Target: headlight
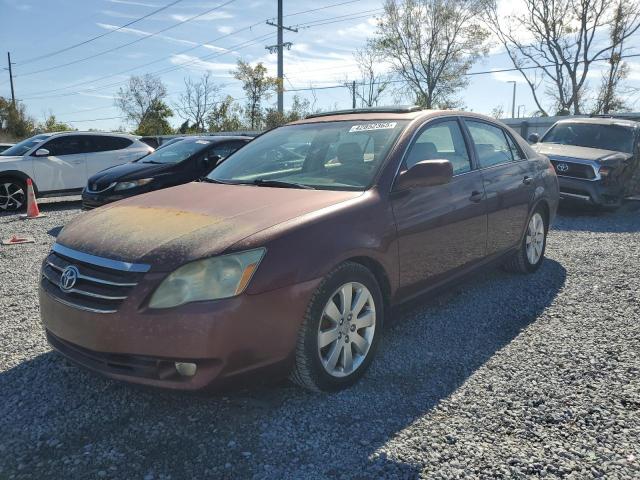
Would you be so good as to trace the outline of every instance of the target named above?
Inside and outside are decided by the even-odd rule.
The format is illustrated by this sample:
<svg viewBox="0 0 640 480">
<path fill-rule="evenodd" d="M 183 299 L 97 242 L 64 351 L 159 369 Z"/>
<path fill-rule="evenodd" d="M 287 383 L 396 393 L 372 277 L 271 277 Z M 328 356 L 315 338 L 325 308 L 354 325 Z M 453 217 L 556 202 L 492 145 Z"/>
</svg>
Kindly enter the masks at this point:
<svg viewBox="0 0 640 480">
<path fill-rule="evenodd" d="M 158 287 L 150 300 L 149 307 L 158 309 L 178 306 L 189 302 L 220 299 L 232 297 L 241 294 L 247 286 L 265 253 L 265 249 L 261 248 L 239 253 L 220 256 L 196 261 L 185 265 L 172 272 Z"/>
<path fill-rule="evenodd" d="M 115 187 L 113 191 L 119 191 L 138 187 L 143 186 L 151 182 L 154 178 L 146 178 L 148 179 L 133 180 L 135 181 L 118 182 Z"/>
<path fill-rule="evenodd" d="M 608 177 L 611 172 L 612 168 L 607 166 L 601 166 L 599 169 L 599 173 L 602 179 Z"/>
</svg>

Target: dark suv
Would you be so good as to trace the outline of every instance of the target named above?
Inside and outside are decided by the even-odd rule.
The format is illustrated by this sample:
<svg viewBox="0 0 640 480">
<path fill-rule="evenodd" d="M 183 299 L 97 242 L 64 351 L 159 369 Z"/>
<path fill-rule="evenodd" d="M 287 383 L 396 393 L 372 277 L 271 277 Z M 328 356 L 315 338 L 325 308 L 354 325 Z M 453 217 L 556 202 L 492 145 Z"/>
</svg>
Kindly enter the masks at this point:
<svg viewBox="0 0 640 480">
<path fill-rule="evenodd" d="M 559 121 L 550 128 L 541 139 L 533 133 L 528 139 L 534 144 L 533 149 L 549 157 L 557 173 L 559 180 L 561 198 L 581 201 L 604 207 L 615 208 L 619 206 L 625 196 L 640 194 L 640 123 L 628 120 L 612 118 L 579 118 Z"/>
<path fill-rule="evenodd" d="M 142 193 L 187 183 L 201 178 L 211 171 L 219 162 L 253 139 L 249 137 L 233 136 L 204 136 L 202 137 L 187 137 L 172 140 L 170 144 L 161 147 L 153 153 L 137 161 L 116 166 L 102 171 L 91 177 L 82 193 L 82 207 L 86 210 Z"/>
<path fill-rule="evenodd" d="M 78 363 L 117 379 L 178 389 L 196 389 L 252 373 L 289 376 L 296 383 L 314 390 L 336 390 L 352 384 L 363 374 L 375 354 L 390 307 L 455 282 L 482 267 L 503 263 L 513 272 L 534 273 L 543 263 L 547 232 L 558 206 L 558 183 L 548 158 L 535 152 L 514 131 L 485 116 L 457 111 L 427 111 L 409 107 L 342 112 L 313 117 L 268 131 L 229 157 L 202 181 L 135 197 L 77 217 L 63 229 L 43 264 L 40 285 L 40 311 L 50 345 Z M 532 294 L 541 287 L 532 281 Z"/>
</svg>

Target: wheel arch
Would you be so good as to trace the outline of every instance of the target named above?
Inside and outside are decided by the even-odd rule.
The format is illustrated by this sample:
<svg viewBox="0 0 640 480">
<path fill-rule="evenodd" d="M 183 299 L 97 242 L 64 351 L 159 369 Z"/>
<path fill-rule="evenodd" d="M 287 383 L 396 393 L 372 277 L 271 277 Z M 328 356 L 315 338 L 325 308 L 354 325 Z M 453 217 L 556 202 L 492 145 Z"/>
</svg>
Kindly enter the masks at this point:
<svg viewBox="0 0 640 480">
<path fill-rule="evenodd" d="M 7 170 L 0 172 L 0 179 L 5 178 L 16 178 L 26 182 L 26 180 L 31 178 L 34 190 L 37 195 L 38 189 L 36 184 L 34 180 L 30 176 L 23 172 L 19 170 Z"/>
<path fill-rule="evenodd" d="M 372 257 L 368 256 L 356 256 L 345 259 L 343 263 L 350 262 L 357 263 L 368 269 L 375 277 L 380 287 L 382 294 L 386 313 L 388 312 L 391 306 L 391 285 L 388 274 L 383 265 Z"/>
</svg>

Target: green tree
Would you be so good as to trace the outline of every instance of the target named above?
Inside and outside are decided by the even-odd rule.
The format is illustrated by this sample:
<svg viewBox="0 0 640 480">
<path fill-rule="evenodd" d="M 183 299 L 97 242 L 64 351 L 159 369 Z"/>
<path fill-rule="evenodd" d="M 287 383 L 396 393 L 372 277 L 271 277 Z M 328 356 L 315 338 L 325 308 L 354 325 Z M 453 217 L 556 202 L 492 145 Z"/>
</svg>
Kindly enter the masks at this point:
<svg viewBox="0 0 640 480">
<path fill-rule="evenodd" d="M 173 133 L 173 130 L 167 119 L 173 116 L 172 110 L 161 100 L 158 100 L 149 106 L 145 118 L 142 118 L 138 126 L 134 132 L 137 135 L 164 135 Z"/>
<path fill-rule="evenodd" d="M 311 113 L 311 106 L 310 101 L 306 99 L 301 99 L 297 94 L 293 98 L 292 104 L 289 110 L 281 114 L 274 108 L 268 109 L 265 116 L 265 120 L 266 128 L 269 129 L 302 119 Z"/>
<path fill-rule="evenodd" d="M 4 137 L 14 140 L 21 139 L 31 136 L 35 133 L 35 122 L 27 113 L 25 105 L 17 101 L 15 107 L 10 100 L 0 96 L 0 131 Z"/>
<path fill-rule="evenodd" d="M 58 132 L 75 130 L 72 126 L 58 121 L 55 116 L 51 111 L 49 115 L 44 122 L 38 125 L 38 130 L 45 133 L 52 132 Z"/>
<path fill-rule="evenodd" d="M 135 132 L 150 132 L 145 134 L 162 134 L 173 132 L 166 118 L 173 117 L 173 112 L 164 101 L 167 96 L 167 90 L 160 78 L 151 74 L 146 74 L 142 76 L 131 76 L 127 85 L 119 89 L 115 104 L 124 114 L 127 120 L 136 126 Z"/>
<path fill-rule="evenodd" d="M 245 129 L 242 120 L 242 109 L 234 100 L 232 96 L 227 96 L 216 105 L 207 117 L 208 128 L 210 132 L 235 131 Z"/>
<path fill-rule="evenodd" d="M 254 68 L 248 63 L 238 59 L 236 70 L 229 72 L 233 74 L 234 78 L 242 82 L 242 87 L 247 98 L 246 108 L 245 113 L 251 129 L 257 129 L 261 127 L 263 122 L 264 114 L 262 106 L 262 102 L 268 99 L 280 87 L 278 79 L 267 75 L 267 68 L 260 62 Z"/>
</svg>

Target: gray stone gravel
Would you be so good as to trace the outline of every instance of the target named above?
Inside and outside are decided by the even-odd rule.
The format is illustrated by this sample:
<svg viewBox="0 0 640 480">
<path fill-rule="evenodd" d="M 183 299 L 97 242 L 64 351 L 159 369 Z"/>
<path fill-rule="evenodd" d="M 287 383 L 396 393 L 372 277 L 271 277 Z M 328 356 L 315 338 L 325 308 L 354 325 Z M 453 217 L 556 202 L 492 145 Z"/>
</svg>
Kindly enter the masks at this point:
<svg viewBox="0 0 640 480">
<path fill-rule="evenodd" d="M 563 212 L 549 237 L 548 260 L 534 276 L 514 276 L 498 271 L 486 272 L 440 296 L 396 310 L 373 368 L 355 388 L 335 394 L 310 394 L 286 383 L 215 395 L 185 394 L 143 389 L 107 380 L 73 366 L 49 349 L 41 332 L 36 292 L 39 264 L 61 226 L 79 213 L 77 202 L 53 202 L 41 206 L 49 217 L 25 223 L 10 215 L 0 216 L 0 238 L 16 233 L 35 236 L 37 244 L 0 248 L 0 479 L 63 479 L 303 478 L 307 479 L 547 477 L 580 478 L 640 478 L 640 305 L 638 293 L 640 265 L 640 212 L 630 206 L 614 214 Z"/>
</svg>

